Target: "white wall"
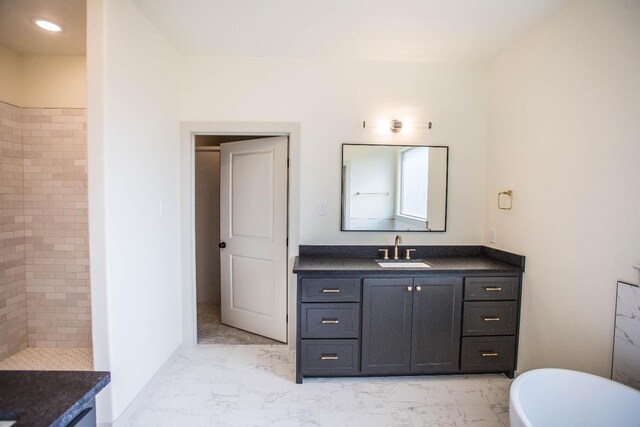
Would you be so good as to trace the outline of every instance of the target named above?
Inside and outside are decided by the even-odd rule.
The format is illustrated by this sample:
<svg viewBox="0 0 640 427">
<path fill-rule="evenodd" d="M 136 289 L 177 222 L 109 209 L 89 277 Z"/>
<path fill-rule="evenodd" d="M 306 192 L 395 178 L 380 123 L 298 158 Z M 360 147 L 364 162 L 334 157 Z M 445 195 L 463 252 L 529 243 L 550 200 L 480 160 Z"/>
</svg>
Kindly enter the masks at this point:
<svg viewBox="0 0 640 427">
<path fill-rule="evenodd" d="M 181 70 L 181 86 L 180 117 L 182 121 L 250 121 L 301 122 L 301 244 L 391 244 L 396 233 L 360 233 L 340 231 L 341 144 L 345 142 L 380 142 L 419 143 L 450 146 L 449 232 L 443 233 L 406 233 L 402 236 L 407 244 L 479 244 L 483 241 L 487 104 L 487 66 L 460 64 L 453 65 L 380 62 L 339 62 L 303 59 L 248 58 L 236 59 L 192 57 L 183 59 Z M 361 128 L 362 120 L 390 119 L 395 117 L 407 121 L 434 122 L 433 130 L 408 129 L 397 135 Z M 327 216 L 316 216 L 318 202 L 327 204 Z"/>
<path fill-rule="evenodd" d="M 523 371 L 539 367 L 567 367 L 606 376 L 610 375 L 616 280 L 637 281 L 637 275 L 631 267 L 640 263 L 640 162 L 640 3 L 636 1 L 614 0 L 609 1 L 585 0 L 574 2 L 513 46 L 492 64 L 490 78 L 491 93 L 487 164 L 488 177 L 486 198 L 487 227 L 497 227 L 498 247 L 527 255 L 521 329 L 519 369 Z M 499 211 L 496 206 L 497 193 L 507 189 L 514 190 L 513 211 Z"/>
<path fill-rule="evenodd" d="M 0 45 L 0 101 L 11 104 L 15 106 L 22 106 L 21 66 L 20 57 L 18 54 L 4 46 Z"/>
<path fill-rule="evenodd" d="M 29 107 L 40 108 L 44 107 L 57 108 L 86 108 L 86 58 L 82 56 L 59 56 L 37 55 L 23 55 L 21 59 L 22 81 L 22 107 Z"/>
<path fill-rule="evenodd" d="M 0 44 L 0 101 L 6 102 L 19 107 L 48 108 L 86 108 L 86 58 L 81 56 L 25 55 L 20 55 Z"/>
<path fill-rule="evenodd" d="M 112 384 L 99 401 L 99 421 L 106 422 L 116 419 L 137 394 L 181 344 L 180 231 L 178 81 L 178 56 L 130 0 L 89 0 L 88 5 L 89 27 L 88 40 L 90 56 L 89 79 L 90 94 L 89 113 L 89 198 L 92 304 L 94 312 L 93 331 L 96 369 L 112 371 Z"/>
</svg>

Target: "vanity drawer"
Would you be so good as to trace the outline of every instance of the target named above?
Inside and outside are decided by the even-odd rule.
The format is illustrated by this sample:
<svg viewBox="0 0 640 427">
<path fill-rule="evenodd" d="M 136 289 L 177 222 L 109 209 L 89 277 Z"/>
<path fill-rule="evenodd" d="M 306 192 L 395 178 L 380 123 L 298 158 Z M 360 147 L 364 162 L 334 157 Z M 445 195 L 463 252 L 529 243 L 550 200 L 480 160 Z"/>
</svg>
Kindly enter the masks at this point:
<svg viewBox="0 0 640 427">
<path fill-rule="evenodd" d="M 301 281 L 301 302 L 359 302 L 361 293 L 360 278 L 303 278 Z"/>
<path fill-rule="evenodd" d="M 518 287 L 519 281 L 517 276 L 511 277 L 469 277 L 465 278 L 464 300 L 514 300 L 518 299 Z"/>
<path fill-rule="evenodd" d="M 360 314 L 359 303 L 303 303 L 301 306 L 301 338 L 358 338 L 360 330 Z"/>
<path fill-rule="evenodd" d="M 359 372 L 359 340 L 355 339 L 335 340 L 303 340 L 301 342 L 301 369 L 303 375 L 335 375 L 354 374 Z"/>
<path fill-rule="evenodd" d="M 464 302 L 463 329 L 463 335 L 467 336 L 482 335 L 514 335 L 516 330 L 516 309 L 517 305 L 516 301 L 484 301 L 480 302 Z"/>
<path fill-rule="evenodd" d="M 473 372 L 504 371 L 513 370 L 515 366 L 514 354 L 515 354 L 515 336 L 506 336 L 504 337 L 463 337 L 461 349 L 461 370 L 464 372 Z"/>
</svg>

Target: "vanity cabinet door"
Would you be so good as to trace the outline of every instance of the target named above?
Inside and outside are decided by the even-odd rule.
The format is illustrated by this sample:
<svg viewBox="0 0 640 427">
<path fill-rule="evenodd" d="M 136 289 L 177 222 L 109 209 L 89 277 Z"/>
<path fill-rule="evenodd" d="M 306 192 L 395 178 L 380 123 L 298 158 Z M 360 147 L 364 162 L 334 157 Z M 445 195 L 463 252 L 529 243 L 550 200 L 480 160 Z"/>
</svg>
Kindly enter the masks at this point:
<svg viewBox="0 0 640 427">
<path fill-rule="evenodd" d="M 413 278 L 364 278 L 363 283 L 362 338 L 362 372 L 369 374 L 409 373 L 411 368 L 411 337 L 413 282 Z"/>
<path fill-rule="evenodd" d="M 462 290 L 463 282 L 461 277 L 442 277 L 438 278 L 414 278 L 413 311 L 411 365 L 411 373 L 429 373 L 452 372 L 458 371 L 461 332 Z"/>
</svg>

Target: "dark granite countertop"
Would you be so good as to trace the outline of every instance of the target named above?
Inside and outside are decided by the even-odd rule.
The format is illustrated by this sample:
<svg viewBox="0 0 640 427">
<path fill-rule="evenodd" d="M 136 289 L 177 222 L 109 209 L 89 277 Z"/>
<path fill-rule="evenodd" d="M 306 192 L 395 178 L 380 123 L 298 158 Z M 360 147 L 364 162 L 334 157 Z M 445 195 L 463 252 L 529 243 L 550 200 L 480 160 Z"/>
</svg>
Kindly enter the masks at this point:
<svg viewBox="0 0 640 427">
<path fill-rule="evenodd" d="M 315 272 L 335 272 L 392 273 L 411 272 L 430 273 L 441 272 L 462 273 L 485 272 L 497 273 L 501 272 L 510 273 L 519 273 L 523 270 L 511 265 L 485 257 L 433 257 L 421 259 L 432 267 L 428 268 L 389 268 L 378 265 L 375 259 L 367 258 L 328 258 L 309 256 L 301 256 L 296 259 L 293 270 L 294 273 Z"/>
<path fill-rule="evenodd" d="M 326 246 L 301 246 L 300 255 L 296 258 L 293 270 L 294 273 L 365 273 L 401 274 L 408 273 L 461 273 L 465 274 L 478 273 L 522 273 L 524 269 L 524 257 L 495 249 L 481 246 L 435 247 L 416 247 L 414 262 L 420 260 L 429 264 L 431 268 L 394 268 L 382 267 L 376 263 L 377 247 L 367 246 L 338 246 L 334 247 Z"/>
<path fill-rule="evenodd" d="M 77 416 L 81 408 L 93 398 L 110 382 L 110 372 L 74 371 L 0 371 L 0 420 L 18 420 L 15 427 L 65 426 Z"/>
</svg>

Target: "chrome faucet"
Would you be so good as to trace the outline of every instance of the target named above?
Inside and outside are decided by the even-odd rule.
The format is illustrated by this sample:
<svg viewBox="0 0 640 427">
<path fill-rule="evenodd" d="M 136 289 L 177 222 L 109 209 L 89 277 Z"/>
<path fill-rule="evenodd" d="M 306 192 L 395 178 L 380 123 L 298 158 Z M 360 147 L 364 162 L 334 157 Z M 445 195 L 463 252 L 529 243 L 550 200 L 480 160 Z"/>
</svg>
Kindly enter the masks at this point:
<svg viewBox="0 0 640 427">
<path fill-rule="evenodd" d="M 402 237 L 399 235 L 398 234 L 395 238 L 394 252 L 394 256 L 393 258 L 394 260 L 398 260 L 399 258 L 398 253 L 398 249 L 399 243 L 402 243 Z"/>
</svg>

